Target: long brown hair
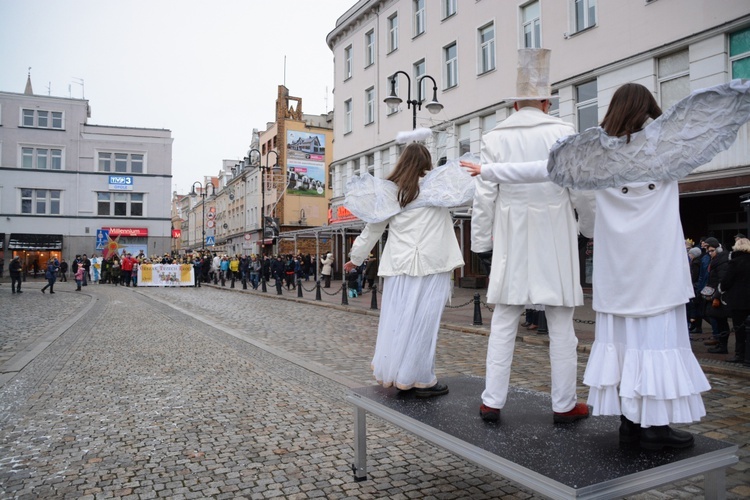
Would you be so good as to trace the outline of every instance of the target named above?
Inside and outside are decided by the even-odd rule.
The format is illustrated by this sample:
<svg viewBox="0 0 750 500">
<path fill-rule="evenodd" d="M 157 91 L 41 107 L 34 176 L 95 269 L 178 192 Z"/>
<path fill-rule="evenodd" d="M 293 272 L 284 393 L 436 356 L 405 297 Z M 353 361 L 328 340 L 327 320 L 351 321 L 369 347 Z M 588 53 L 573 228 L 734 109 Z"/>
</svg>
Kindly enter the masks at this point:
<svg viewBox="0 0 750 500">
<path fill-rule="evenodd" d="M 399 206 L 404 207 L 418 197 L 420 191 L 419 186 L 419 179 L 428 171 L 432 168 L 432 161 L 431 156 L 427 148 L 421 144 L 417 143 L 411 143 L 405 148 L 400 157 L 393 172 L 387 179 L 393 182 L 399 187 L 398 194 Z"/>
<path fill-rule="evenodd" d="M 634 83 L 628 83 L 617 89 L 612 98 L 605 116 L 601 123 L 602 127 L 608 135 L 620 137 L 626 135 L 629 143 L 631 134 L 642 129 L 644 124 L 648 118 L 656 119 L 662 114 L 661 110 L 651 92 L 642 85 Z"/>
</svg>

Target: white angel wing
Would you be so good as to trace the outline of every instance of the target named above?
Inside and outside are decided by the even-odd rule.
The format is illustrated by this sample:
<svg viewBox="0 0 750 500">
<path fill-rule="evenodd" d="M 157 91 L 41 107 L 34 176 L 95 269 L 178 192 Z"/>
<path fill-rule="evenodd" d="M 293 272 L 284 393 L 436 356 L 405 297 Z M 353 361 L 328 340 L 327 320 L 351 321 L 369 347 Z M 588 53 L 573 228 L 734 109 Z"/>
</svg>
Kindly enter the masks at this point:
<svg viewBox="0 0 750 500">
<path fill-rule="evenodd" d="M 559 140 L 551 149 L 548 165 L 551 180 L 561 186 L 579 189 L 599 189 L 620 186 L 634 182 L 677 180 L 686 176 L 694 169 L 710 161 L 720 152 L 730 147 L 736 138 L 739 127 L 750 120 L 750 80 L 734 80 L 728 83 L 696 91 L 670 108 L 641 131 L 631 135 L 631 141 L 626 144 L 626 137 L 610 137 L 599 126 Z"/>
<path fill-rule="evenodd" d="M 397 198 L 398 187 L 391 181 L 376 178 L 367 173 L 351 178 L 346 184 L 346 196 L 344 204 L 349 211 L 362 220 L 369 223 L 381 222 L 404 210 L 430 206 L 451 208 L 464 205 L 472 202 L 474 193 L 474 180 L 466 170 L 460 167 L 459 162 L 463 160 L 479 163 L 478 155 L 465 154 L 460 159 L 450 160 L 444 165 L 428 172 L 421 183 L 419 197 L 402 209 Z"/>
</svg>

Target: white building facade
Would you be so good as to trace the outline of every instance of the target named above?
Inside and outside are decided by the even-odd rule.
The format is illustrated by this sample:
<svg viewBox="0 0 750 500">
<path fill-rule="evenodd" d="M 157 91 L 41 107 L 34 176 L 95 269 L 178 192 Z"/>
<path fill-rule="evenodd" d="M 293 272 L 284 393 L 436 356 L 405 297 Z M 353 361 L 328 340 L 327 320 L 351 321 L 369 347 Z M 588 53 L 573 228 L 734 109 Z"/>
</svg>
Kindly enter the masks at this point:
<svg viewBox="0 0 750 500">
<path fill-rule="evenodd" d="M 89 125 L 90 110 L 88 100 L 32 95 L 29 83 L 25 94 L 0 92 L 0 227 L 5 261 L 18 254 L 30 271 L 35 263 L 42 269 L 50 256 L 70 260 L 78 254 L 101 254 L 103 235 L 119 239 L 120 246 L 135 254 L 142 250 L 148 255 L 170 253 L 171 241 L 170 191 L 172 162 L 172 138 L 169 130 Z"/>
<path fill-rule="evenodd" d="M 431 147 L 435 160 L 458 157 L 465 152 L 479 152 L 481 136 L 512 113 L 511 96 L 515 95 L 517 49 L 527 47 L 544 47 L 552 50 L 551 80 L 560 100 L 553 113 L 583 129 L 599 124 L 615 89 L 627 82 L 639 82 L 651 90 L 664 110 L 693 90 L 739 78 L 750 78 L 750 2 L 743 0 L 634 0 L 626 1 L 584 0 L 480 1 L 435 0 L 361 0 L 339 18 L 327 41 L 335 59 L 335 109 L 332 213 L 347 213 L 342 208 L 346 180 L 366 170 L 377 176 L 387 176 L 397 161 L 399 150 L 393 141 L 398 131 L 412 129 L 413 107 L 407 107 L 407 99 L 432 101 L 434 79 L 437 99 L 445 108 L 434 116 L 423 107 L 416 111 L 417 127 L 429 127 L 434 131 Z M 713 234 L 730 244 L 731 235 L 748 227 L 747 215 L 740 203 L 740 195 L 750 192 L 750 135 L 747 125 L 741 129 L 737 142 L 708 165 L 701 167 L 681 184 L 683 221 L 686 237 Z M 391 92 L 391 78 L 396 74 L 396 94 L 404 101 L 394 113 L 382 102 Z M 472 262 L 469 271 L 479 271 Z"/>
</svg>

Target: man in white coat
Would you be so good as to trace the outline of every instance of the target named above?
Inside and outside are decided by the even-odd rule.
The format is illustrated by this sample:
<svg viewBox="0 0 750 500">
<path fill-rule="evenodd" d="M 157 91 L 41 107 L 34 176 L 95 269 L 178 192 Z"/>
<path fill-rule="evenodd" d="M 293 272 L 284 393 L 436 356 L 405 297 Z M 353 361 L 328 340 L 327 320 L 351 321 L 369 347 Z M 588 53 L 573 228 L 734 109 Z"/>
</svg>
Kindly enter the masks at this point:
<svg viewBox="0 0 750 500">
<path fill-rule="evenodd" d="M 477 180 L 472 217 L 472 250 L 491 262 L 487 300 L 494 305 L 486 363 L 486 386 L 482 395 L 481 416 L 485 421 L 500 421 L 500 412 L 506 402 L 515 342 L 521 313 L 526 304 L 544 304 L 549 329 L 553 420 L 558 423 L 572 422 L 590 415 L 586 404 L 577 402 L 576 388 L 577 368 L 577 340 L 573 327 L 574 306 L 583 304 L 577 248 L 578 225 L 573 208 L 578 209 L 583 235 L 590 236 L 593 225 L 593 201 L 587 193 L 577 195 L 550 182 L 527 184 L 504 184 L 490 177 L 490 169 L 483 169 L 481 179 Z M 481 148 L 481 164 L 545 160 L 551 147 L 558 139 L 574 133 L 573 126 L 557 118 L 548 116 L 551 96 L 549 81 L 549 49 L 520 49 L 516 98 L 513 96 L 515 113 L 484 135 Z M 583 198 L 579 204 L 574 196 Z"/>
</svg>

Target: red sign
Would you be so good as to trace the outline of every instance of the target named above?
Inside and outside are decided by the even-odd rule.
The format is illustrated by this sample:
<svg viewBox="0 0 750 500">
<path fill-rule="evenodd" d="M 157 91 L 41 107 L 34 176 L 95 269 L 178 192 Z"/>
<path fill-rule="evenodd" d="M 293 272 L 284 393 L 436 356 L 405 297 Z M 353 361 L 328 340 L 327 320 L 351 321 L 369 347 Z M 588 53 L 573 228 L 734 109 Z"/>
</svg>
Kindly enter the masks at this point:
<svg viewBox="0 0 750 500">
<path fill-rule="evenodd" d="M 180 239 L 181 237 L 181 230 L 179 229 L 172 229 L 172 238 L 175 239 Z"/>
<path fill-rule="evenodd" d="M 348 209 L 343 206 L 338 206 L 335 210 L 335 219 L 333 216 L 334 211 L 329 209 L 329 224 L 333 224 L 357 220 L 359 219 L 351 213 Z"/>
<path fill-rule="evenodd" d="M 148 237 L 148 228 L 120 228 L 110 227 L 108 228 L 101 228 L 109 231 L 109 235 L 112 237 L 122 236 L 129 237 Z"/>
</svg>

